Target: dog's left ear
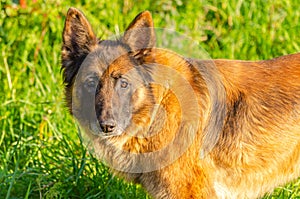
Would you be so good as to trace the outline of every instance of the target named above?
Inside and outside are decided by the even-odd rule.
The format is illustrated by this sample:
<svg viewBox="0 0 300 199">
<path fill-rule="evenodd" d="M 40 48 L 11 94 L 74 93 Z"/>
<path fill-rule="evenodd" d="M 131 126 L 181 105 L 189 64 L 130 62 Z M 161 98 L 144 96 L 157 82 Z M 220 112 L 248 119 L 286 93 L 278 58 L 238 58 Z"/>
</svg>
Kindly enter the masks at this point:
<svg viewBox="0 0 300 199">
<path fill-rule="evenodd" d="M 122 38 L 122 42 L 126 43 L 131 49 L 131 50 L 135 57 L 139 58 L 140 57 L 147 53 L 149 50 L 155 46 L 156 38 L 154 30 L 152 17 L 150 12 L 149 11 L 145 11 L 137 15 L 137 16 L 131 23 L 126 30 L 123 37 Z"/>
</svg>

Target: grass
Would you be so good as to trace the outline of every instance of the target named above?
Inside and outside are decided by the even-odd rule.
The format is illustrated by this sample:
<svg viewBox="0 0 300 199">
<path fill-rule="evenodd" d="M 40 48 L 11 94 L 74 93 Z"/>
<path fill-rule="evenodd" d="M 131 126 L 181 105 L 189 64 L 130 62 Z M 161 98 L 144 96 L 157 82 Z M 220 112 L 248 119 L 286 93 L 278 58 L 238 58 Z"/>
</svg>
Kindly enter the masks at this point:
<svg viewBox="0 0 300 199">
<path fill-rule="evenodd" d="M 123 31 L 138 12 L 147 9 L 152 11 L 155 23 L 158 27 L 175 29 L 199 42 L 212 58 L 249 59 L 253 60 L 270 58 L 300 51 L 299 27 L 300 13 L 298 6 L 299 2 L 290 0 L 284 1 L 262 1 L 258 0 L 248 1 L 240 0 L 236 1 L 230 0 L 225 3 L 218 0 L 203 1 L 193 0 L 135 1 L 131 0 L 119 1 L 98 0 L 84 1 L 65 1 L 58 3 L 54 0 L 33 2 L 28 0 L 25 8 L 6 0 L 0 0 L 0 142 L 0 198 L 149 198 L 140 186 L 126 183 L 110 174 L 107 168 L 94 158 L 81 143 L 76 124 L 68 113 L 64 103 L 60 66 L 61 34 L 67 9 L 71 6 L 77 7 L 84 11 L 100 38 Z M 264 198 L 300 198 L 300 180 L 278 189 Z"/>
</svg>

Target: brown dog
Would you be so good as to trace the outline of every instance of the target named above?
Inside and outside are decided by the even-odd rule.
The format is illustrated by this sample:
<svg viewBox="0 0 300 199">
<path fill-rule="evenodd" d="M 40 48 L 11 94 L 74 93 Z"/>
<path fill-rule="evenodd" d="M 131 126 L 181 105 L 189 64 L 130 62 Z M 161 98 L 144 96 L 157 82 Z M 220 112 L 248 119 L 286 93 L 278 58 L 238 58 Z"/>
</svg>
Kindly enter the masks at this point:
<svg viewBox="0 0 300 199">
<path fill-rule="evenodd" d="M 146 11 L 139 14 L 129 26 L 123 36 L 116 40 L 98 40 L 89 23 L 81 12 L 74 8 L 70 8 L 67 15 L 63 35 L 62 64 L 68 107 L 88 136 L 94 148 L 96 154 L 119 174 L 130 180 L 142 184 L 149 193 L 156 198 L 171 198 L 175 199 L 194 198 L 256 198 L 278 186 L 297 178 L 300 174 L 300 54 L 289 55 L 266 61 L 206 60 L 187 59 L 171 51 L 155 47 L 156 38 L 150 13 Z"/>
</svg>

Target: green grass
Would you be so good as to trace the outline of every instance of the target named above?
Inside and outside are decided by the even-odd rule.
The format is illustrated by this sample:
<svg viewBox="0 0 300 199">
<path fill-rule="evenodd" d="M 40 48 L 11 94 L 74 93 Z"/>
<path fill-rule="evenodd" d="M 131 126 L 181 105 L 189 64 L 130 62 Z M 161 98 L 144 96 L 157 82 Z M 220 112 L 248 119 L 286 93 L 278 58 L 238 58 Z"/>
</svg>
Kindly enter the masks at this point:
<svg viewBox="0 0 300 199">
<path fill-rule="evenodd" d="M 133 198 L 149 198 L 140 186 L 125 183 L 120 179 L 113 177 L 106 168 L 89 153 L 81 143 L 76 124 L 68 113 L 64 103 L 60 66 L 61 36 L 66 12 L 69 6 L 77 7 L 84 11 L 100 38 L 123 31 L 138 12 L 147 9 L 152 11 L 155 23 L 158 27 L 175 29 L 199 42 L 212 58 L 249 59 L 265 59 L 300 51 L 299 26 L 300 17 L 299 2 L 291 0 L 283 1 L 240 1 L 229 0 L 227 4 L 216 0 L 205 1 L 193 0 L 135 1 L 131 0 L 119 1 L 100 0 L 82 1 L 65 1 L 61 4 L 56 1 L 39 1 L 35 4 L 28 0 L 26 8 L 22 8 L 10 1 L 0 0 L 0 136 L 0 198 Z M 300 198 L 300 181 L 296 181 L 282 188 L 276 189 L 274 193 L 264 198 Z"/>
</svg>

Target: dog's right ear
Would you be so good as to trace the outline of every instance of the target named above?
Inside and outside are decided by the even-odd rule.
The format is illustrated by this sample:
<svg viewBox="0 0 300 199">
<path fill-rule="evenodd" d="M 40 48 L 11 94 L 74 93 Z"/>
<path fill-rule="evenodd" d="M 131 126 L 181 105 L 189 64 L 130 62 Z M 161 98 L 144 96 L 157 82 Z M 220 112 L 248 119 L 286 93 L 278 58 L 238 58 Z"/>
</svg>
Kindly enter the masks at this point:
<svg viewBox="0 0 300 199">
<path fill-rule="evenodd" d="M 62 66 L 64 78 L 64 82 L 68 85 L 70 85 L 80 66 L 86 57 L 96 46 L 98 41 L 91 27 L 91 26 L 86 18 L 78 9 L 74 8 L 70 8 L 67 13 L 63 34 L 62 58 Z"/>
</svg>

